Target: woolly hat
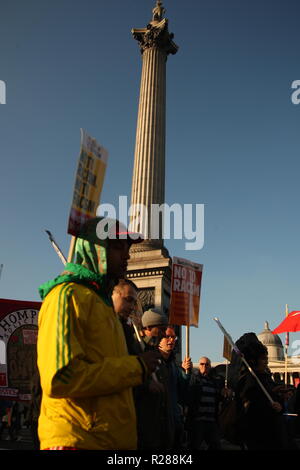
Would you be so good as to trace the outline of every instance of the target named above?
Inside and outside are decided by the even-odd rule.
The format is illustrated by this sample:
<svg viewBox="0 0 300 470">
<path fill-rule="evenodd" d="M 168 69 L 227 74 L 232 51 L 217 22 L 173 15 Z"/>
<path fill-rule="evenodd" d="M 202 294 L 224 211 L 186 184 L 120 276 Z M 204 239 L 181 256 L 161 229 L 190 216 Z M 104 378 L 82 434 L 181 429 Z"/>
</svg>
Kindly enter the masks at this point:
<svg viewBox="0 0 300 470">
<path fill-rule="evenodd" d="M 164 315 L 162 315 L 159 309 L 152 308 L 154 309 L 150 309 L 145 312 L 144 313 L 142 317 L 142 324 L 144 328 L 150 327 L 153 326 L 168 326 L 168 318 Z"/>
</svg>

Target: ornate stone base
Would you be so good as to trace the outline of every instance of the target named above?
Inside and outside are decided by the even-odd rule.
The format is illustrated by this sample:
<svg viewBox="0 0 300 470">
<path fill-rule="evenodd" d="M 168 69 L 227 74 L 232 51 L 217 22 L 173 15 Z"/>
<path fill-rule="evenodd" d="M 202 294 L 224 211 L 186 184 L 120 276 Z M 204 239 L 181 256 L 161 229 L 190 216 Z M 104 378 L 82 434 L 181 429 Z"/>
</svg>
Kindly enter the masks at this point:
<svg viewBox="0 0 300 470">
<path fill-rule="evenodd" d="M 142 251 L 131 251 L 131 256 L 128 265 L 127 278 L 133 281 L 139 289 L 139 298 L 142 304 L 144 310 L 154 307 L 160 308 L 163 313 L 168 315 L 169 311 L 171 278 L 172 268 L 172 262 L 167 249 L 163 247 L 161 249 Z"/>
<path fill-rule="evenodd" d="M 166 248 L 162 247 L 163 248 L 144 251 L 131 250 L 130 255 L 130 259 L 128 263 L 127 278 L 133 281 L 137 286 L 139 290 L 138 297 L 143 307 L 143 311 L 154 307 L 158 308 L 167 316 L 169 316 L 169 310 L 171 291 L 172 261 Z M 179 339 L 176 350 L 176 356 L 178 364 L 181 364 L 182 347 L 181 342 L 182 333 L 180 327 L 176 325 L 175 330 Z M 132 246 L 137 247 L 143 245 L 143 243 Z"/>
</svg>

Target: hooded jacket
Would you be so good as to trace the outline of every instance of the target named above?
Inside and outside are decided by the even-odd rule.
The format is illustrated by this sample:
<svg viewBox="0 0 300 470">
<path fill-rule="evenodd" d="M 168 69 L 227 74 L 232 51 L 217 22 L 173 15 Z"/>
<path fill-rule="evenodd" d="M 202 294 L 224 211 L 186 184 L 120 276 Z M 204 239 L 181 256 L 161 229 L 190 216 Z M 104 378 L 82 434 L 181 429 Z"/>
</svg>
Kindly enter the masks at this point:
<svg viewBox="0 0 300 470">
<path fill-rule="evenodd" d="M 105 291 L 106 271 L 106 253 L 104 247 L 91 244 L 87 240 L 78 239 L 76 246 L 76 263 L 67 263 L 65 272 L 52 281 L 43 285 L 39 288 L 43 302 L 39 315 L 38 348 L 38 365 L 43 393 L 38 431 L 42 449 L 57 446 L 65 446 L 91 450 L 136 449 L 136 419 L 131 387 L 141 384 L 143 375 L 143 363 L 135 356 L 129 356 L 121 324 Z"/>
</svg>

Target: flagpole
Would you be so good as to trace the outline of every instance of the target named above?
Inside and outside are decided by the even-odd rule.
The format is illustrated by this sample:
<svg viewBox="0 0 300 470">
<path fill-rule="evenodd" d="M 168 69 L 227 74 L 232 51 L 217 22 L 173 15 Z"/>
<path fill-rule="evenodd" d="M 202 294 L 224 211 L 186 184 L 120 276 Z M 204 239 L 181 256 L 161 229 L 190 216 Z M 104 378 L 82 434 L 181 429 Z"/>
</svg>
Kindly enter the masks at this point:
<svg viewBox="0 0 300 470">
<path fill-rule="evenodd" d="M 288 386 L 288 349 L 289 337 L 289 333 L 287 332 L 286 331 L 285 349 L 285 381 L 286 389 Z M 288 315 L 288 306 L 286 303 L 286 319 Z"/>
<path fill-rule="evenodd" d="M 228 359 L 226 359 L 226 366 L 225 381 L 225 389 L 227 389 L 228 381 Z"/>
</svg>

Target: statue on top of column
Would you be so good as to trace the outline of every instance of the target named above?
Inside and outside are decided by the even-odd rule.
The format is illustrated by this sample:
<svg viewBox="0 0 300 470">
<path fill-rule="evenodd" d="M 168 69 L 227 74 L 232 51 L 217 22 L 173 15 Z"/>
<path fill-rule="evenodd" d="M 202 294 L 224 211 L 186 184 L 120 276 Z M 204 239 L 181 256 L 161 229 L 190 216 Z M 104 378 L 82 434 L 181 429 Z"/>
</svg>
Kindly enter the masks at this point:
<svg viewBox="0 0 300 470">
<path fill-rule="evenodd" d="M 166 11 L 162 4 L 162 0 L 156 0 L 156 6 L 152 9 L 153 15 L 152 19 L 145 28 L 140 28 L 138 29 L 134 28 L 131 30 L 134 38 L 138 41 L 140 45 L 141 53 L 143 54 L 145 50 L 152 48 L 158 48 L 165 51 L 167 55 L 170 54 L 176 54 L 178 47 L 173 41 L 174 33 L 169 33 L 168 28 L 168 19 L 164 18 L 163 16 Z"/>
<path fill-rule="evenodd" d="M 162 5 L 162 1 L 161 0 L 157 0 L 156 5 L 153 9 L 152 12 L 153 12 L 153 16 L 152 20 L 155 21 L 161 21 L 164 13 L 165 13 L 166 10 L 165 9 Z"/>
</svg>

